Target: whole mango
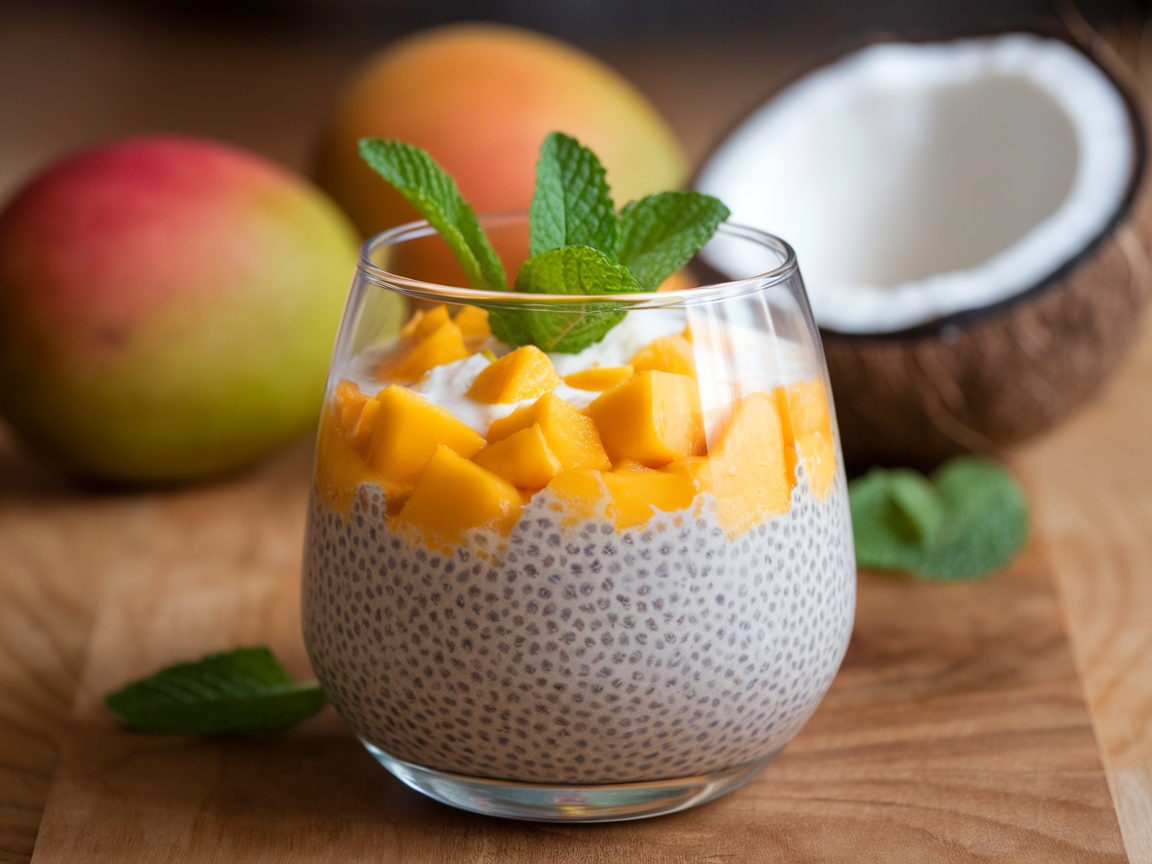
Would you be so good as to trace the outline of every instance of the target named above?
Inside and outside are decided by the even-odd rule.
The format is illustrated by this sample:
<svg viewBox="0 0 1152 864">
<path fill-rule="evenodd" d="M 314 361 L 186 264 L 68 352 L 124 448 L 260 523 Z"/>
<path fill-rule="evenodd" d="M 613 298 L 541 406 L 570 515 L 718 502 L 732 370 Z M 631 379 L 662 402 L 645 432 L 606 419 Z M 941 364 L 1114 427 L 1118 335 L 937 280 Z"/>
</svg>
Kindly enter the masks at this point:
<svg viewBox="0 0 1152 864">
<path fill-rule="evenodd" d="M 457 181 L 465 198 L 479 213 L 527 208 L 531 200 L 539 149 L 549 131 L 564 131 L 592 149 L 603 162 L 616 205 L 683 184 L 688 164 L 678 140 L 654 108 L 629 82 L 595 58 L 567 44 L 533 32 L 501 25 L 457 24 L 430 29 L 399 40 L 371 59 L 348 86 L 319 144 L 315 174 L 318 183 L 344 207 L 365 236 L 418 218 L 414 210 L 360 160 L 357 140 L 367 136 L 399 139 L 427 150 Z"/>
<path fill-rule="evenodd" d="M 31 448 L 81 476 L 128 483 L 181 481 L 233 470 L 315 428 L 329 358 L 357 250 L 356 233 L 340 210 L 310 183 L 265 159 L 219 143 L 173 135 L 122 139 L 68 156 L 34 178 L 0 214 L 0 413 Z"/>
</svg>

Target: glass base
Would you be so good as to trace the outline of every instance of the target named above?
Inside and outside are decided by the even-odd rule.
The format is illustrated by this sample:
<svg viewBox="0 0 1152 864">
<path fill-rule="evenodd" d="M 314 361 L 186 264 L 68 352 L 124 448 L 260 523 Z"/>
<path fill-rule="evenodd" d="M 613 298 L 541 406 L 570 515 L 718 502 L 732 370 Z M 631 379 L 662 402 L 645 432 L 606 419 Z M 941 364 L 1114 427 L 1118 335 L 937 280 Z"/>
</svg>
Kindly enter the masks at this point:
<svg viewBox="0 0 1152 864">
<path fill-rule="evenodd" d="M 423 767 L 396 758 L 368 742 L 363 742 L 368 750 L 385 768 L 410 787 L 438 801 L 467 811 L 504 818 L 548 822 L 609 822 L 646 818 L 675 812 L 699 805 L 739 788 L 753 777 L 773 759 L 779 751 L 750 764 L 712 773 L 679 778 L 630 783 L 587 785 L 559 785 L 517 782 L 462 775 Z"/>
</svg>

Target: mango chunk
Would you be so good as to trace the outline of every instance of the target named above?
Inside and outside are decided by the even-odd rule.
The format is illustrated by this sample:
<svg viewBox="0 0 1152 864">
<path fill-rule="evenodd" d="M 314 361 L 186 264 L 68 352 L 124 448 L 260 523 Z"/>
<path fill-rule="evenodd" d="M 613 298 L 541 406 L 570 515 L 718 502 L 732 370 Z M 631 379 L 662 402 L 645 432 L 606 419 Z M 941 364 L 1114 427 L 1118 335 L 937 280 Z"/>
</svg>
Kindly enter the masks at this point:
<svg viewBox="0 0 1152 864">
<path fill-rule="evenodd" d="M 565 527 L 572 527 L 583 521 L 602 518 L 607 512 L 609 498 L 602 471 L 595 469 L 584 468 L 564 471 L 556 475 L 544 490 L 553 496 L 555 501 L 554 507 L 562 513 L 562 522 Z"/>
<path fill-rule="evenodd" d="M 463 306 L 455 317 L 454 321 L 461 333 L 466 343 L 471 346 L 478 345 L 488 339 L 491 335 L 487 311 L 479 307 L 473 306 Z"/>
<path fill-rule="evenodd" d="M 411 488 L 438 447 L 446 446 L 464 458 L 469 458 L 481 450 L 485 444 L 483 436 L 456 418 L 448 411 L 409 389 L 398 385 L 392 385 L 381 391 L 376 398 L 380 405 L 373 434 L 367 450 L 367 462 L 371 468 L 400 486 Z"/>
<path fill-rule="evenodd" d="M 355 382 L 345 379 L 339 382 L 333 392 L 332 401 L 332 407 L 340 427 L 345 435 L 350 438 L 355 438 L 359 430 L 374 422 L 373 418 L 368 418 L 369 424 L 361 423 L 365 408 L 372 398 L 363 393 Z"/>
<path fill-rule="evenodd" d="M 462 541 L 466 532 L 475 529 L 486 529 L 507 535 L 518 519 L 523 505 L 520 493 L 510 484 L 486 469 L 459 455 L 449 447 L 441 445 L 434 452 L 415 484 L 409 497 L 398 515 L 398 521 L 420 530 L 424 545 L 448 551 Z"/>
<path fill-rule="evenodd" d="M 609 513 L 618 530 L 642 525 L 654 516 L 657 511 L 676 512 L 690 507 L 696 494 L 696 486 L 693 480 L 686 475 L 646 469 L 605 472 L 602 478 L 610 496 Z"/>
<path fill-rule="evenodd" d="M 548 355 L 533 345 L 526 345 L 512 351 L 489 365 L 476 378 L 466 395 L 470 398 L 488 404 L 504 404 L 536 398 L 554 389 L 562 382 Z"/>
<path fill-rule="evenodd" d="M 690 289 L 698 286 L 698 281 L 684 268 L 673 273 L 669 276 L 657 287 L 657 291 L 663 292 Z"/>
<path fill-rule="evenodd" d="M 473 461 L 520 489 L 535 490 L 544 487 L 561 469 L 561 462 L 550 449 L 539 424 L 514 433 L 479 452 Z"/>
<path fill-rule="evenodd" d="M 401 330 L 401 337 L 407 339 L 418 340 L 426 337 L 450 320 L 447 305 L 441 304 L 429 310 L 417 310 Z"/>
<path fill-rule="evenodd" d="M 564 377 L 564 383 L 573 388 L 578 390 L 601 392 L 624 382 L 633 376 L 635 369 L 630 365 L 604 367 L 596 366 L 572 373 Z"/>
<path fill-rule="evenodd" d="M 677 334 L 657 338 L 641 349 L 631 358 L 631 365 L 637 373 L 652 370 L 692 376 L 696 374 L 695 361 L 692 343 L 682 335 Z"/>
<path fill-rule="evenodd" d="M 602 394 L 588 406 L 587 413 L 595 423 L 608 456 L 614 461 L 632 459 L 648 467 L 657 468 L 683 456 L 702 455 L 705 451 L 705 438 L 698 383 L 689 376 L 652 370 L 639 374 Z"/>
<path fill-rule="evenodd" d="M 469 353 L 459 329 L 453 321 L 446 321 L 429 332 L 423 334 L 420 326 L 416 327 L 411 336 L 402 338 L 392 353 L 379 363 L 374 373 L 381 378 L 402 383 L 410 383 L 420 380 L 431 368 L 468 357 Z M 421 324 L 434 316 L 429 312 L 422 320 Z"/>
<path fill-rule="evenodd" d="M 563 523 L 569 527 L 584 520 L 609 518 L 619 531 L 645 524 L 658 512 L 676 512 L 690 507 L 696 494 L 696 485 L 688 475 L 658 471 L 630 464 L 625 469 L 606 472 L 593 469 L 581 469 L 561 472 L 545 487 L 555 498 L 563 515 Z"/>
<path fill-rule="evenodd" d="M 319 429 L 317 445 L 315 487 L 322 500 L 339 512 L 347 513 L 356 489 L 361 483 L 375 483 L 385 491 L 389 512 L 397 512 L 408 491 L 406 487 L 391 481 L 368 466 L 358 443 L 348 432 L 340 417 L 340 403 L 334 399 L 324 410 Z M 379 404 L 373 399 L 365 404 Z"/>
<path fill-rule="evenodd" d="M 494 443 L 535 424 L 539 425 L 549 448 L 560 461 L 562 471 L 582 468 L 609 469 L 611 464 L 594 422 L 573 405 L 551 393 L 546 393 L 535 402 L 518 408 L 510 414 L 493 422 L 488 430 L 487 441 Z"/>
<path fill-rule="evenodd" d="M 794 477 L 798 460 L 802 459 L 812 492 L 822 499 L 831 491 L 837 468 L 831 424 L 831 417 L 824 382 L 820 379 L 809 379 L 776 389 L 774 393 L 782 424 L 789 475 Z"/>
<path fill-rule="evenodd" d="M 766 519 L 789 510 L 794 474 L 789 472 L 780 415 L 774 393 L 753 393 L 735 401 L 729 422 L 709 455 L 712 488 L 718 503 L 718 518 L 729 537 L 736 538 Z"/>
</svg>

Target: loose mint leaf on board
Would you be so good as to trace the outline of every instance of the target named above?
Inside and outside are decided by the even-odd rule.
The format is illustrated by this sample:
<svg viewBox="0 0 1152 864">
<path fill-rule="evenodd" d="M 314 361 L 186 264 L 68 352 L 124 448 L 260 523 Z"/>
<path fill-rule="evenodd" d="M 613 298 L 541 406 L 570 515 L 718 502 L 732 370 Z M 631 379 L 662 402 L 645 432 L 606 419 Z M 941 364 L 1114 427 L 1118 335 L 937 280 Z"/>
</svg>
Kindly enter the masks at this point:
<svg viewBox="0 0 1152 864">
<path fill-rule="evenodd" d="M 972 579 L 1001 570 L 1009 564 L 1026 542 L 1028 534 L 1028 506 L 1022 490 L 1010 474 L 994 462 L 972 457 L 959 457 L 945 464 L 932 475 L 944 505 L 944 518 L 939 532 L 924 558 L 918 571 L 924 578 L 943 581 Z"/>
<path fill-rule="evenodd" d="M 320 711 L 327 702 L 317 682 L 293 682 L 283 667 L 266 647 L 248 647 L 208 655 L 197 661 L 174 664 L 105 696 L 104 705 L 128 727 L 141 732 L 192 735 L 253 734 L 275 730 L 295 724 Z"/>
<path fill-rule="evenodd" d="M 363 159 L 399 192 L 441 235 L 461 265 L 473 287 L 488 290 L 507 290 L 507 278 L 499 257 L 491 246 L 472 207 L 465 202 L 454 179 L 423 150 L 403 142 L 384 139 L 361 139 L 360 152 Z"/>
<path fill-rule="evenodd" d="M 530 255 L 534 257 L 548 251 L 568 246 L 587 246 L 600 251 L 609 260 L 615 263 L 618 240 L 618 220 L 605 176 L 605 170 L 594 153 L 571 137 L 559 132 L 551 132 L 544 141 L 536 168 L 536 182 L 529 212 L 530 236 Z"/>
<path fill-rule="evenodd" d="M 645 291 L 656 290 L 662 282 L 687 263 L 714 234 L 719 224 L 729 217 L 730 211 L 722 202 L 711 196 L 692 191 L 672 191 L 649 196 L 628 204 L 620 214 L 621 229 L 619 259 L 633 274 Z"/>
<path fill-rule="evenodd" d="M 858 565 L 868 568 L 911 571 L 917 567 L 923 546 L 933 538 L 943 515 L 943 503 L 935 487 L 920 473 L 910 469 L 876 470 L 850 483 L 850 502 Z"/>
<path fill-rule="evenodd" d="M 1028 511 L 1025 496 L 1011 475 L 996 463 L 975 457 L 958 457 L 945 464 L 928 479 L 909 469 L 875 470 L 851 483 L 849 489 L 858 564 L 864 568 L 907 571 L 929 580 L 948 581 L 976 579 L 1005 568 L 1021 549 L 1028 535 Z"/>
<path fill-rule="evenodd" d="M 627 314 L 613 305 L 591 301 L 563 309 L 505 309 L 489 308 L 489 324 L 494 336 L 512 347 L 533 344 L 547 352 L 576 353 L 597 342 Z M 526 261 L 520 269 L 515 286 L 517 292 L 545 294 L 600 295 L 636 292 L 640 287 L 627 269 L 611 261 L 602 252 L 585 246 L 568 246 L 547 251 Z"/>
</svg>

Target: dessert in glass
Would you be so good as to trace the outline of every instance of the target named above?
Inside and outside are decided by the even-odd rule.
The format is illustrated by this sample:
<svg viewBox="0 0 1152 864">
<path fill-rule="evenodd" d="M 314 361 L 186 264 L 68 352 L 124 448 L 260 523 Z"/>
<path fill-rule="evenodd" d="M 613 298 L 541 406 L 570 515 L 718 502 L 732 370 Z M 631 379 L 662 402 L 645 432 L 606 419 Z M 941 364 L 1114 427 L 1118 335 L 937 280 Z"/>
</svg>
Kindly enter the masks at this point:
<svg viewBox="0 0 1152 864">
<path fill-rule="evenodd" d="M 786 243 L 756 230 L 724 224 L 702 253 L 744 268 L 721 281 L 694 278 L 702 257 L 655 292 L 596 296 L 523 294 L 417 281 L 401 273 L 406 253 L 441 242 L 425 222 L 380 234 L 364 246 L 334 356 L 321 423 L 307 529 L 303 591 L 304 634 L 311 662 L 331 702 L 375 757 L 405 783 L 447 804 L 495 816 L 552 821 L 609 821 L 661 814 L 696 805 L 740 786 L 763 768 L 801 728 L 828 688 L 846 650 L 855 608 L 855 567 L 845 479 L 823 358 L 794 255 Z M 617 321 L 602 339 L 576 353 L 548 353 L 531 344 L 512 349 L 492 336 L 489 317 L 545 313 L 562 322 Z M 497 248 L 526 247 L 527 215 L 507 214 L 482 219 Z"/>
</svg>

